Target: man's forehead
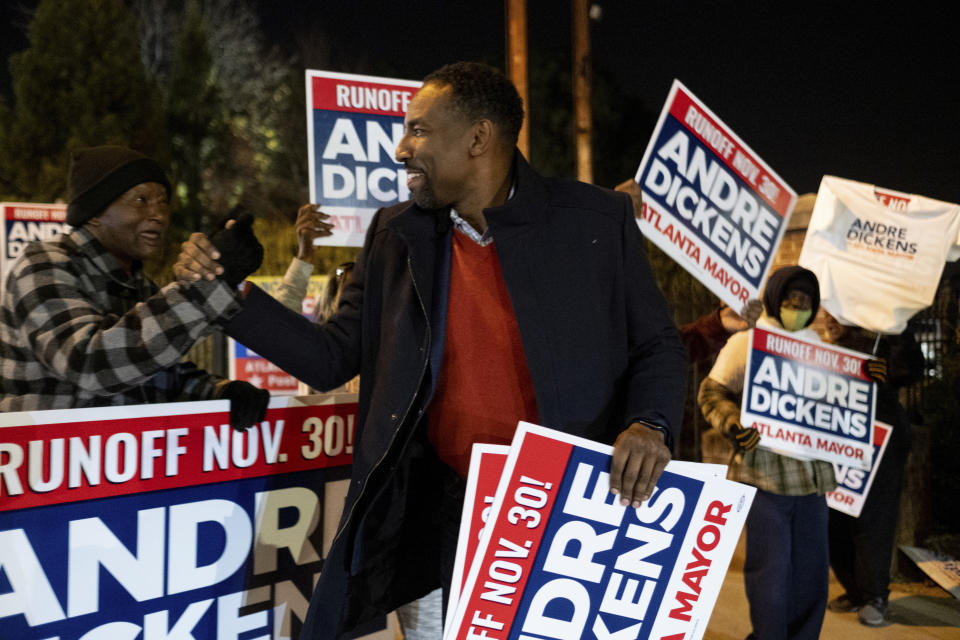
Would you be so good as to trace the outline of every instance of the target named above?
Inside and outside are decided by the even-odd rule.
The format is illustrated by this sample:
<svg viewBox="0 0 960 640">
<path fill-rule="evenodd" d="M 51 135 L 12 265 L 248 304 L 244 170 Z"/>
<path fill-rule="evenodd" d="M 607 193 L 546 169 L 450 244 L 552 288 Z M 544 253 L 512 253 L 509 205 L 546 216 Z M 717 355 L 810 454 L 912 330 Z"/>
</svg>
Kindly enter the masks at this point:
<svg viewBox="0 0 960 640">
<path fill-rule="evenodd" d="M 452 89 L 449 85 L 439 85 L 435 83 L 428 83 L 419 90 L 410 101 L 405 117 L 406 122 L 421 120 L 429 116 L 434 116 L 440 113 L 445 113 L 449 105 Z"/>
</svg>

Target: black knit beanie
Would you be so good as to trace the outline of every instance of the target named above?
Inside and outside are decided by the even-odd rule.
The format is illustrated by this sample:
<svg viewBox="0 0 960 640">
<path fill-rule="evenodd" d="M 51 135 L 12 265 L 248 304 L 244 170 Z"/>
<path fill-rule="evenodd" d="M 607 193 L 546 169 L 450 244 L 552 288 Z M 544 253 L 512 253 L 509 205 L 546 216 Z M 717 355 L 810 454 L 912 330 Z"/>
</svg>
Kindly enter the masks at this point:
<svg viewBox="0 0 960 640">
<path fill-rule="evenodd" d="M 120 196 L 134 186 L 147 182 L 155 182 L 164 185 L 169 197 L 171 187 L 162 169 L 155 161 L 140 153 L 124 147 L 107 145 L 78 150 L 72 160 L 69 186 L 70 198 L 65 222 L 75 227 L 81 226 L 88 220 L 98 215 Z"/>
</svg>

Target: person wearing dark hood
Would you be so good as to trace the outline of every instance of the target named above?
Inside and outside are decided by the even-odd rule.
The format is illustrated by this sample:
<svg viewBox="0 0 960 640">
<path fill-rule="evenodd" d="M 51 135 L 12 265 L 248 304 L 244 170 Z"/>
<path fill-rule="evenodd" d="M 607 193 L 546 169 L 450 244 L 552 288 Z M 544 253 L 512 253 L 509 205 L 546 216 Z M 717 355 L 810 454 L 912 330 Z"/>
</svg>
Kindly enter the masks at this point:
<svg viewBox="0 0 960 640">
<path fill-rule="evenodd" d="M 763 640 L 767 638 L 818 639 L 826 608 L 829 574 L 827 530 L 828 510 L 825 494 L 837 487 L 832 464 L 818 460 L 800 460 L 758 448 L 760 435 L 756 428 L 741 425 L 740 396 L 743 390 L 749 334 L 743 331 L 733 335 L 721 351 L 711 372 L 701 385 L 697 402 L 711 427 L 703 439 L 727 439 L 730 443 L 726 459 L 705 461 L 730 463 L 728 479 L 752 485 L 758 488 L 747 522 L 744 578 L 753 630 L 749 638 Z M 815 274 L 797 265 L 778 269 L 769 278 L 763 294 L 764 312 L 756 326 L 786 330 L 808 342 L 820 342 L 819 336 L 810 327 L 819 307 L 819 287 Z"/>
<path fill-rule="evenodd" d="M 210 325 L 188 301 L 191 296 L 201 296 L 212 308 L 225 309 L 234 303 L 232 296 L 190 288 L 174 283 L 160 289 L 143 273 L 142 262 L 160 255 L 170 219 L 169 202 L 171 186 L 159 164 L 142 154 L 120 146 L 101 146 L 79 150 L 72 160 L 66 220 L 74 229 L 49 241 L 29 243 L 12 268 L 5 285 L 0 312 L 0 412 L 216 399 L 230 399 L 231 424 L 237 429 L 246 428 L 263 419 L 270 394 L 246 382 L 218 378 L 181 359 L 194 343 L 210 331 Z"/>
</svg>

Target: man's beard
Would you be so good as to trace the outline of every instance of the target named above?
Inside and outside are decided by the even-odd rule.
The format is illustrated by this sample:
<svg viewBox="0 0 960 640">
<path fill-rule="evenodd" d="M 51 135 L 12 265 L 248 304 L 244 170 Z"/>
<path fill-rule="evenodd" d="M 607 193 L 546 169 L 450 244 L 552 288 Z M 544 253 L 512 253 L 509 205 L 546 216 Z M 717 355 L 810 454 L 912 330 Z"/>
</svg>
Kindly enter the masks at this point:
<svg viewBox="0 0 960 640">
<path fill-rule="evenodd" d="M 415 203 L 421 208 L 430 210 L 441 208 L 431 184 L 428 178 L 424 174 L 423 184 L 421 188 L 411 192 L 412 197 Z"/>
</svg>

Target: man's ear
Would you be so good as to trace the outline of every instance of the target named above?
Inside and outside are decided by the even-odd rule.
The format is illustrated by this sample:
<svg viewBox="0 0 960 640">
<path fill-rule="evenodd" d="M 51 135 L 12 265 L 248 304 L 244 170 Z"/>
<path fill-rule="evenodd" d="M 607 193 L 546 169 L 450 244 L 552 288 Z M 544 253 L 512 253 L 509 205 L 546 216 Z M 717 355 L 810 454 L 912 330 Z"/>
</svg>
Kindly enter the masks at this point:
<svg viewBox="0 0 960 640">
<path fill-rule="evenodd" d="M 495 133 L 493 123 L 487 119 L 482 119 L 473 123 L 472 128 L 472 137 L 469 151 L 472 157 L 480 156 L 487 152 L 493 143 Z"/>
</svg>

